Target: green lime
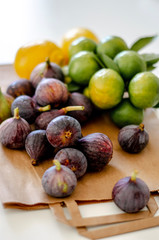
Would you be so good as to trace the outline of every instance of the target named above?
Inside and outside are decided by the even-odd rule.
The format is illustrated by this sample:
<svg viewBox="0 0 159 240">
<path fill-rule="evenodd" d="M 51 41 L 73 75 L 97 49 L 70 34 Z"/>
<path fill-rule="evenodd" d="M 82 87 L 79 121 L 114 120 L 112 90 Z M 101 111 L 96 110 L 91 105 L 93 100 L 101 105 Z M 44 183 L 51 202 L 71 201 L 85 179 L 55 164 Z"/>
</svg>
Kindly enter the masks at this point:
<svg viewBox="0 0 159 240">
<path fill-rule="evenodd" d="M 136 125 L 140 124 L 143 120 L 143 115 L 144 117 L 143 110 L 144 109 L 139 109 L 132 105 L 128 98 L 124 98 L 119 105 L 118 105 L 110 111 L 110 116 L 112 120 L 117 126 L 121 128 L 127 125 L 133 124 Z"/>
<path fill-rule="evenodd" d="M 86 51 L 95 52 L 96 50 L 96 44 L 97 46 L 96 42 L 91 39 L 85 37 L 82 37 L 78 38 L 71 43 L 69 47 L 69 56 L 70 58 L 77 53 L 81 51 Z"/>
<path fill-rule="evenodd" d="M 144 73 L 139 73 L 135 75 L 132 79 L 129 84 L 128 89 L 130 100 L 134 106 L 138 107 L 143 109 L 155 106 L 159 101 L 159 79 L 156 75 L 151 72 L 142 72 Z"/>
<path fill-rule="evenodd" d="M 90 98 L 94 104 L 96 106 L 101 109 L 109 109 L 117 105 L 122 99 L 124 91 L 124 82 L 121 76 L 115 71 L 111 69 L 107 69 L 103 68 L 95 73 L 91 78 L 89 84 L 89 94 Z"/>
<path fill-rule="evenodd" d="M 83 95 L 84 95 L 89 98 L 90 98 L 89 91 L 89 87 L 87 87 L 89 86 L 85 87 L 83 91 Z"/>
<path fill-rule="evenodd" d="M 69 75 L 73 81 L 80 85 L 84 85 L 82 86 L 88 85 L 90 79 L 94 73 L 100 69 L 100 67 L 97 61 L 92 52 L 85 51 L 81 51 L 73 56 L 70 61 L 69 64 Z"/>
<path fill-rule="evenodd" d="M 125 81 L 130 81 L 133 76 L 134 78 L 134 75 L 140 72 L 146 71 L 146 64 L 144 60 L 137 52 L 130 50 L 125 50 L 116 55 L 116 57 L 114 59 L 115 62 L 118 66 L 120 72 L 122 76 Z"/>
<path fill-rule="evenodd" d="M 107 55 L 111 58 L 113 59 L 119 52 L 123 51 L 128 49 L 128 47 L 124 40 L 120 37 L 116 36 L 107 36 L 104 38 L 98 43 L 97 48 L 97 53 L 100 54 L 98 53 L 103 53 Z"/>
</svg>

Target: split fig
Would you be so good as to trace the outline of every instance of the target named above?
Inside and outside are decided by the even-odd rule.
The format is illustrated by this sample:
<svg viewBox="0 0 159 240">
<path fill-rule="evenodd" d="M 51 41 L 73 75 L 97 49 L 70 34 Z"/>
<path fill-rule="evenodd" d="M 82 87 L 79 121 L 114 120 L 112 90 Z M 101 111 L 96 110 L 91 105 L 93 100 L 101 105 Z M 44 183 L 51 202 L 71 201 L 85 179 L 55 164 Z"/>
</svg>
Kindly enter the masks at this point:
<svg viewBox="0 0 159 240">
<path fill-rule="evenodd" d="M 66 197 L 72 194 L 77 184 L 77 179 L 75 175 L 72 170 L 71 171 L 68 167 L 61 165 L 59 161 L 58 160 L 54 160 L 53 162 L 55 165 L 46 170 L 43 175 L 42 180 L 42 185 L 44 189 L 47 194 L 53 197 Z"/>
<path fill-rule="evenodd" d="M 88 165 L 88 170 L 91 171 L 96 172 L 100 171 L 109 163 L 112 158 L 113 150 L 113 146 L 111 141 L 108 136 L 102 133 L 92 133 L 79 139 L 78 142 L 79 149 L 83 152 L 87 159 Z"/>
</svg>

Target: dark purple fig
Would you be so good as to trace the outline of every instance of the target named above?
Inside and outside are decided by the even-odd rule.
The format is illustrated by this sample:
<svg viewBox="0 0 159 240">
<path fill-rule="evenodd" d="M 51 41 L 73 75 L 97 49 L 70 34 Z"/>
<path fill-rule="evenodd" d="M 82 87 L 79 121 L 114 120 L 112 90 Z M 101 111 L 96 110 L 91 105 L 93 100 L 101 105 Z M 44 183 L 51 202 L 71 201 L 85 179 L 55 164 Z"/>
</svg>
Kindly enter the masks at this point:
<svg viewBox="0 0 159 240">
<path fill-rule="evenodd" d="M 31 73 L 30 78 L 31 82 L 35 89 L 37 86 L 43 78 L 54 78 L 62 81 L 63 83 L 64 81 L 64 75 L 62 70 L 59 65 L 58 65 L 55 63 L 49 61 L 51 60 L 47 59 L 46 62 L 43 62 L 39 64 L 35 67 Z"/>
<path fill-rule="evenodd" d="M 55 165 L 46 170 L 43 175 L 42 180 L 42 185 L 44 189 L 47 194 L 53 197 L 66 197 L 72 194 L 77 184 L 77 180 L 76 176 L 73 172 L 73 171 L 68 168 L 68 167 L 61 165 L 59 161 L 58 160 L 54 160 L 53 162 Z"/>
<path fill-rule="evenodd" d="M 36 165 L 41 161 L 45 159 L 47 159 L 52 156 L 53 156 L 54 152 L 54 148 L 52 146 L 48 141 L 46 135 L 46 131 L 44 130 L 35 130 L 28 134 L 28 135 L 25 141 L 25 147 L 26 151 L 28 154 L 30 156 L 32 165 Z"/>
<path fill-rule="evenodd" d="M 50 107 L 52 106 L 48 105 L 44 107 L 41 107 L 37 105 L 36 101 L 32 98 L 28 96 L 24 95 L 20 95 L 22 96 L 17 97 L 13 102 L 11 106 L 11 111 L 13 116 L 14 110 L 17 106 L 19 109 L 19 113 L 21 117 L 25 119 L 28 123 L 32 124 L 35 120 L 39 113 L 44 111 L 48 111 L 52 108 Z"/>
<path fill-rule="evenodd" d="M 21 95 L 27 95 L 32 97 L 34 94 L 35 90 L 32 84 L 29 80 L 25 79 L 19 79 L 19 80 L 12 82 L 8 87 L 6 92 L 10 95 L 15 98 Z"/>
<path fill-rule="evenodd" d="M 15 110 L 14 108 L 14 117 L 8 119 L 2 122 L 2 123 L 0 126 L 0 142 L 5 146 L 12 149 L 16 149 L 23 148 L 25 145 L 25 140 L 27 136 L 31 131 L 30 125 L 29 125 L 27 121 L 19 116 L 19 111 L 17 107 Z"/>
<path fill-rule="evenodd" d="M 93 105 L 88 97 L 87 97 L 81 93 L 75 92 L 74 92 L 70 94 L 68 100 L 67 105 L 70 106 L 78 105 L 81 106 L 81 105 L 84 106 L 84 110 L 79 112 L 80 111 L 77 111 L 69 112 L 68 115 L 73 117 L 77 119 L 81 124 L 89 120 L 92 114 L 93 110 Z"/>
<path fill-rule="evenodd" d="M 66 147 L 70 146 L 74 146 L 76 143 L 81 137 L 81 127 L 79 122 L 75 119 L 69 116 L 59 116 L 52 120 L 48 125 L 46 130 L 46 134 L 49 142 L 50 142 L 53 147 L 58 148 Z"/>
<path fill-rule="evenodd" d="M 115 185 L 112 191 L 112 197 L 115 203 L 119 208 L 128 213 L 133 213 L 137 212 L 143 208 L 145 207 L 149 200 L 150 196 L 150 191 L 147 185 L 144 181 L 139 178 L 136 177 L 136 171 L 133 172 L 132 176 L 131 176 L 120 179 Z"/>
<path fill-rule="evenodd" d="M 60 109 L 54 109 L 48 112 L 44 112 L 39 115 L 36 119 L 35 121 L 35 125 L 36 129 L 42 129 L 46 130 L 47 127 L 50 122 L 50 121 L 59 116 L 65 115 L 66 114 L 71 111 L 84 110 L 84 107 L 82 106 L 67 106 L 69 107 L 65 107 Z"/>
<path fill-rule="evenodd" d="M 57 153 L 54 158 L 59 160 L 59 162 L 63 165 L 64 165 L 72 170 L 75 174 L 77 178 L 79 178 L 83 176 L 86 172 L 87 168 L 87 160 L 83 153 L 80 151 L 76 149 L 72 148 L 64 148 L 57 152 Z"/>
<path fill-rule="evenodd" d="M 138 153 L 142 151 L 147 145 L 149 141 L 149 136 L 147 132 L 144 128 L 144 124 L 142 122 L 139 126 L 137 125 L 130 125 L 126 126 L 121 129 L 120 130 L 118 136 L 118 141 L 122 149 L 127 152 L 132 153 Z"/>
<path fill-rule="evenodd" d="M 87 159 L 88 165 L 88 170 L 91 171 L 96 172 L 100 171 L 109 163 L 112 158 L 113 150 L 113 146 L 111 141 L 108 136 L 102 133 L 93 133 L 83 137 L 78 141 L 79 149 L 83 152 Z"/>
<path fill-rule="evenodd" d="M 69 94 L 67 88 L 65 84 L 59 80 L 52 78 L 46 78 L 42 80 L 38 85 L 35 92 L 35 98 L 38 104 L 42 106 L 44 106 L 50 104 L 54 107 L 64 104 L 67 102 Z"/>
</svg>

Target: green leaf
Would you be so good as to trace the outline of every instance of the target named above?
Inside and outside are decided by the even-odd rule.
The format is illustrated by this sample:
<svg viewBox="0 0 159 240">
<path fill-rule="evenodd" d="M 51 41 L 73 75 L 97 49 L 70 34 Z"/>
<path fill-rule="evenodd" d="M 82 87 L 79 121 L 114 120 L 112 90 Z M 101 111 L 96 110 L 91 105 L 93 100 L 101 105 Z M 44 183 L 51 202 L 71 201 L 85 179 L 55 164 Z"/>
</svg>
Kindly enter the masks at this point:
<svg viewBox="0 0 159 240">
<path fill-rule="evenodd" d="M 68 91 L 71 92 L 79 91 L 81 88 L 82 87 L 77 84 L 73 82 L 71 82 L 67 84 Z"/>
<path fill-rule="evenodd" d="M 147 71 L 153 71 L 156 67 L 152 65 L 148 66 L 147 67 Z"/>
<path fill-rule="evenodd" d="M 98 55 L 101 60 L 104 64 L 106 68 L 109 68 L 115 70 L 115 71 L 119 72 L 119 69 L 117 65 L 110 57 L 105 54 L 101 53 L 98 54 Z"/>
<path fill-rule="evenodd" d="M 140 38 L 132 44 L 131 48 L 129 49 L 131 50 L 138 51 L 150 43 L 158 37 L 158 35 L 153 35 L 155 36 L 151 36 Z"/>
<path fill-rule="evenodd" d="M 90 52 L 93 57 L 102 68 L 105 68 L 105 66 L 101 60 L 99 59 L 97 55 L 92 52 Z"/>
<path fill-rule="evenodd" d="M 141 54 L 141 55 L 144 59 L 147 64 L 147 66 L 151 66 L 159 61 L 159 54 L 149 53 L 147 54 Z"/>
</svg>

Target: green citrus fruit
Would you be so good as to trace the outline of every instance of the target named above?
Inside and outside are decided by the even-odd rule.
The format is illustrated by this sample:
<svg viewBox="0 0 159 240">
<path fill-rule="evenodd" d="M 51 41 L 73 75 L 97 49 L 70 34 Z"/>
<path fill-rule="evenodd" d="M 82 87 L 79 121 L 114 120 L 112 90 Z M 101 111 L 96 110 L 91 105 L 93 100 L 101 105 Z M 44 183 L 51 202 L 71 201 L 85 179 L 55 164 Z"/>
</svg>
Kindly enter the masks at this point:
<svg viewBox="0 0 159 240">
<path fill-rule="evenodd" d="M 93 74 L 100 69 L 100 67 L 94 56 L 92 52 L 84 51 L 80 51 L 80 52 L 74 55 L 71 59 L 69 63 L 69 74 L 72 80 L 78 84 L 81 85 L 88 85 L 90 79 Z"/>
<path fill-rule="evenodd" d="M 138 107 L 139 108 L 143 108 L 143 109 L 155 106 L 159 101 L 159 79 L 156 75 L 151 72 L 142 72 L 144 73 L 139 73 L 134 76 L 131 80 L 129 84 L 128 89 L 130 100 L 134 106 Z"/>
<path fill-rule="evenodd" d="M 127 125 L 133 124 L 136 125 L 140 124 L 143 120 L 143 109 L 139 109 L 132 105 L 128 98 L 124 98 L 119 105 L 118 105 L 110 111 L 110 116 L 113 122 L 119 127 L 123 127 Z"/>
<path fill-rule="evenodd" d="M 137 52 L 130 50 L 126 50 L 117 54 L 115 58 L 114 59 L 115 63 L 118 65 L 119 69 L 120 72 L 122 76 L 125 81 L 130 81 L 132 77 L 136 74 L 140 72 L 146 71 L 146 64 L 144 60 Z"/>
<path fill-rule="evenodd" d="M 109 109 L 117 105 L 122 99 L 124 91 L 124 82 L 121 76 L 115 71 L 111 69 L 107 69 L 103 68 L 95 73 L 91 78 L 89 84 L 89 96 L 92 101 L 94 104 L 96 106 L 101 109 Z"/>
<path fill-rule="evenodd" d="M 85 37 L 82 37 L 78 38 L 71 43 L 69 47 L 69 56 L 70 58 L 77 53 L 81 51 L 86 51 L 95 52 L 96 50 L 96 42 L 91 39 Z"/>
<path fill-rule="evenodd" d="M 117 36 L 107 36 L 104 38 L 98 43 L 97 48 L 97 53 L 103 53 L 107 55 L 111 58 L 113 59 L 119 52 L 123 51 L 128 49 L 127 45 L 123 39 Z"/>
</svg>

